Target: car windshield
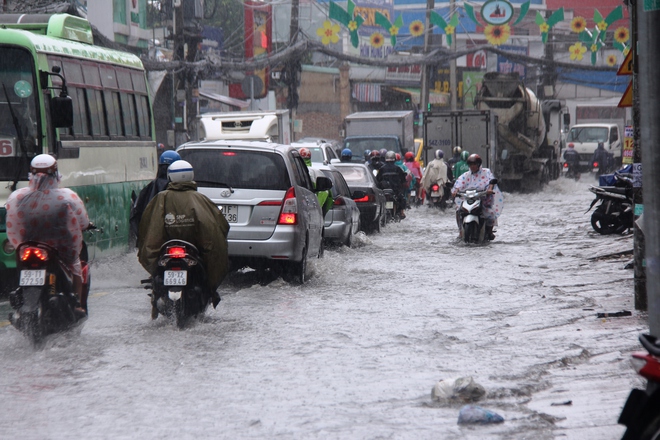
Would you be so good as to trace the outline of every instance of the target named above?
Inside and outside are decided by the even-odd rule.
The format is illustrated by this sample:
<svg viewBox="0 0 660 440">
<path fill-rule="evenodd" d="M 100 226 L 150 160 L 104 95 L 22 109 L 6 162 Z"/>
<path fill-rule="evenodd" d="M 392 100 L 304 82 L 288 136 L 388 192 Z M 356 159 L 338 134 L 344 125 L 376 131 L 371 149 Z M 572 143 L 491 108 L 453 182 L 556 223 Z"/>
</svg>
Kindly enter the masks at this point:
<svg viewBox="0 0 660 440">
<path fill-rule="evenodd" d="M 304 147 L 306 148 L 310 151 L 311 155 L 311 161 L 315 163 L 322 163 L 326 160 L 324 158 L 322 149 L 319 147 Z M 304 148 L 302 147 L 301 147 L 297 149 Z"/>
<path fill-rule="evenodd" d="M 192 148 L 179 151 L 182 158 L 193 165 L 195 176 L 195 181 L 199 182 L 199 186 L 211 186 L 215 183 L 219 186 L 226 185 L 232 188 L 277 190 L 286 190 L 291 186 L 289 177 L 284 160 L 279 154 L 259 151 L 228 149 L 196 149 Z"/>
<path fill-rule="evenodd" d="M 570 142 L 606 142 L 608 139 L 608 129 L 604 127 L 574 127 L 570 130 L 567 141 Z"/>
<path fill-rule="evenodd" d="M 364 152 L 367 150 L 379 150 L 384 149 L 391 151 L 400 152 L 396 138 L 360 138 L 352 139 L 348 138 L 344 144 L 344 148 L 350 149 L 352 153 L 352 162 L 364 162 Z"/>
<path fill-rule="evenodd" d="M 337 168 L 343 176 L 348 185 L 371 185 L 371 182 L 369 174 L 369 170 L 365 167 L 350 167 L 342 166 Z"/>
</svg>

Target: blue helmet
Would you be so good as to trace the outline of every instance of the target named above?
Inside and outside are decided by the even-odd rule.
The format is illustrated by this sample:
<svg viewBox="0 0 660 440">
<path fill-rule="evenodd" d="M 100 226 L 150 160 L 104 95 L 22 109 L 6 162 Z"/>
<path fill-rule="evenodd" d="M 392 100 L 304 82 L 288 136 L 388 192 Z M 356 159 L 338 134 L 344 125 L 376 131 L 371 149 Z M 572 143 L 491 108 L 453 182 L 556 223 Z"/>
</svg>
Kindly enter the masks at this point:
<svg viewBox="0 0 660 440">
<path fill-rule="evenodd" d="M 178 160 L 182 160 L 179 154 L 172 150 L 167 150 L 162 153 L 159 159 L 159 164 L 161 165 L 165 164 L 169 165 Z"/>
<path fill-rule="evenodd" d="M 341 151 L 341 158 L 350 160 L 352 157 L 352 151 L 348 148 L 346 148 Z"/>
</svg>

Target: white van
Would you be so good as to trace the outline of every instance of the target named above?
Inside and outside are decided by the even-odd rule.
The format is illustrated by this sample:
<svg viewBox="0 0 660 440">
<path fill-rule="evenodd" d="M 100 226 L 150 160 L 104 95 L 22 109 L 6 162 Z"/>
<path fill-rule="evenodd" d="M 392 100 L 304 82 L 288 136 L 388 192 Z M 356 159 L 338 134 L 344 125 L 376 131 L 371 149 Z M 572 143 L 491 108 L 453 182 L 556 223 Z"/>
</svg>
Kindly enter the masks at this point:
<svg viewBox="0 0 660 440">
<path fill-rule="evenodd" d="M 572 126 L 566 138 L 566 146 L 573 144 L 574 148 L 580 155 L 580 167 L 588 167 L 599 142 L 603 142 L 605 150 L 613 155 L 615 165 L 620 166 L 622 159 L 623 141 L 619 125 L 614 123 L 586 123 Z"/>
<path fill-rule="evenodd" d="M 199 115 L 198 136 L 200 140 L 254 140 L 265 141 L 282 144 L 291 144 L 291 131 L 289 110 L 284 110 L 243 112 L 206 113 Z"/>
</svg>

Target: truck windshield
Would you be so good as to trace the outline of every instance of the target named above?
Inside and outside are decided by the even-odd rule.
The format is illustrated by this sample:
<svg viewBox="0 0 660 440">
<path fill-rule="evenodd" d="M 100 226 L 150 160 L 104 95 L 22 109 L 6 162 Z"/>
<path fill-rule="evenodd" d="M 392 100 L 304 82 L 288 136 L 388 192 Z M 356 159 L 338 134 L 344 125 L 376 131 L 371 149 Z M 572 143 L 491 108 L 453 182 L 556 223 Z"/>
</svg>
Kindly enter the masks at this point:
<svg viewBox="0 0 660 440">
<path fill-rule="evenodd" d="M 34 60 L 28 50 L 12 47 L 0 46 L 0 57 L 3 61 L 0 65 L 0 181 L 26 180 L 29 162 L 33 156 L 39 153 L 38 148 L 38 92 L 35 86 Z M 18 130 L 20 130 L 25 144 L 25 152 L 19 144 Z M 12 115 L 16 118 L 16 125 Z"/>
<path fill-rule="evenodd" d="M 608 128 L 604 127 L 573 127 L 569 133 L 567 141 L 570 142 L 579 142 L 583 143 L 590 142 L 608 142 Z"/>
<path fill-rule="evenodd" d="M 364 154 L 365 150 L 378 150 L 385 149 L 388 151 L 393 151 L 401 154 L 397 138 L 393 137 L 389 138 L 354 138 L 356 139 L 346 138 L 344 144 L 344 148 L 350 149 L 352 153 L 352 162 L 358 162 L 362 163 L 365 161 Z"/>
</svg>

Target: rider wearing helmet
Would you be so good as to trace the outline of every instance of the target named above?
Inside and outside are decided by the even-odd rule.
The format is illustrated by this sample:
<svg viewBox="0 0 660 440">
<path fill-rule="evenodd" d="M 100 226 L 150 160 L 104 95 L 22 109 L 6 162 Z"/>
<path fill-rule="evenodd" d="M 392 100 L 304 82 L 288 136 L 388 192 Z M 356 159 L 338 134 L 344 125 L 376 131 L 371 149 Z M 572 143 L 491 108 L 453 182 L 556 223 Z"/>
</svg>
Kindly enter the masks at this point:
<svg viewBox="0 0 660 440">
<path fill-rule="evenodd" d="M 371 153 L 370 160 L 368 164 L 368 165 L 372 171 L 378 171 L 384 164 L 384 157 L 381 157 L 380 151 L 376 150 L 372 150 Z"/>
<path fill-rule="evenodd" d="M 149 183 L 142 189 L 132 205 L 129 219 L 131 236 L 137 246 L 138 241 L 139 224 L 145 209 L 148 204 L 157 194 L 165 189 L 168 183 L 167 172 L 168 167 L 174 162 L 181 159 L 179 154 L 173 150 L 167 150 L 162 153 L 159 158 L 156 178 Z"/>
<path fill-rule="evenodd" d="M 300 156 L 301 156 L 309 168 L 310 165 L 311 167 L 311 152 L 308 148 L 304 147 L 301 147 L 299 151 Z"/>
<path fill-rule="evenodd" d="M 370 149 L 366 149 L 363 154 L 364 156 L 365 164 L 368 164 L 370 160 L 371 152 L 371 150 Z"/>
<path fill-rule="evenodd" d="M 377 172 L 376 179 L 380 188 L 385 189 L 392 189 L 394 192 L 394 196 L 400 217 L 404 218 L 406 217 L 404 212 L 405 206 L 405 192 L 407 185 L 406 176 L 406 172 L 395 164 L 397 154 L 393 151 L 388 151 L 385 156 L 385 164 Z"/>
<path fill-rule="evenodd" d="M 444 159 L 444 152 L 439 149 L 435 151 L 435 159 L 430 162 L 425 169 L 422 179 L 422 187 L 429 196 L 430 196 L 432 185 L 436 183 L 444 190 L 445 185 L 449 180 L 448 175 L 449 169 Z M 444 203 L 445 199 L 444 194 L 440 201 L 439 207 L 443 210 L 445 205 Z"/>
<path fill-rule="evenodd" d="M 420 164 L 415 159 L 414 153 L 410 152 L 406 152 L 404 156 L 404 164 L 413 176 L 413 179 L 409 187 L 409 191 L 415 190 L 416 194 L 415 199 L 416 203 L 421 203 L 419 191 L 421 185 L 422 173 Z"/>
<path fill-rule="evenodd" d="M 154 277 L 157 273 L 157 264 L 161 247 L 167 240 L 179 239 L 192 243 L 199 251 L 207 276 L 207 289 L 215 308 L 220 300 L 216 290 L 228 271 L 228 249 L 226 237 L 229 230 L 229 225 L 217 206 L 204 195 L 198 192 L 192 165 L 184 160 L 174 161 L 169 167 L 167 173 L 170 182 L 166 190 L 156 195 L 146 208 L 139 226 L 140 240 L 138 255 L 139 262 Z M 158 313 L 154 302 L 152 302 L 152 318 L 157 317 Z"/>
<path fill-rule="evenodd" d="M 458 192 L 468 189 L 487 190 L 488 195 L 482 202 L 483 214 L 486 220 L 486 232 L 488 239 L 492 240 L 495 238 L 493 229 L 497 224 L 497 219 L 501 214 L 503 206 L 503 196 L 497 185 L 497 180 L 489 168 L 482 168 L 482 158 L 477 154 L 472 154 L 467 159 L 467 163 L 469 167 L 469 171 L 457 178 L 452 190 L 452 196 L 456 197 Z M 457 223 L 460 222 L 460 218 L 458 211 L 461 202 L 459 198 L 456 198 L 457 212 Z M 459 231 L 461 230 L 459 223 Z"/>
<path fill-rule="evenodd" d="M 348 148 L 346 148 L 341 151 L 341 162 L 351 162 L 352 158 L 352 151 Z"/>
<path fill-rule="evenodd" d="M 6 203 L 6 221 L 7 235 L 13 247 L 17 248 L 22 243 L 32 240 L 47 243 L 58 251 L 59 257 L 70 269 L 73 275 L 73 288 L 80 302 L 77 314 L 86 315 L 86 298 L 83 297 L 82 270 L 80 255 L 83 245 L 82 231 L 86 230 L 89 226 L 88 216 L 84 204 L 75 192 L 67 188 L 59 188 L 60 177 L 56 158 L 47 154 L 41 154 L 34 157 L 30 165 L 29 185 L 10 193 Z"/>
<path fill-rule="evenodd" d="M 456 179 L 464 173 L 469 171 L 469 168 L 467 164 L 467 160 L 470 154 L 466 149 L 461 152 L 460 158 L 461 160 L 457 162 L 454 166 L 453 175 L 454 179 Z"/>
<path fill-rule="evenodd" d="M 462 150 L 463 149 L 459 146 L 455 146 L 452 150 L 452 158 L 451 158 L 447 161 L 450 168 L 454 168 L 453 167 L 456 163 L 460 161 Z"/>
</svg>

